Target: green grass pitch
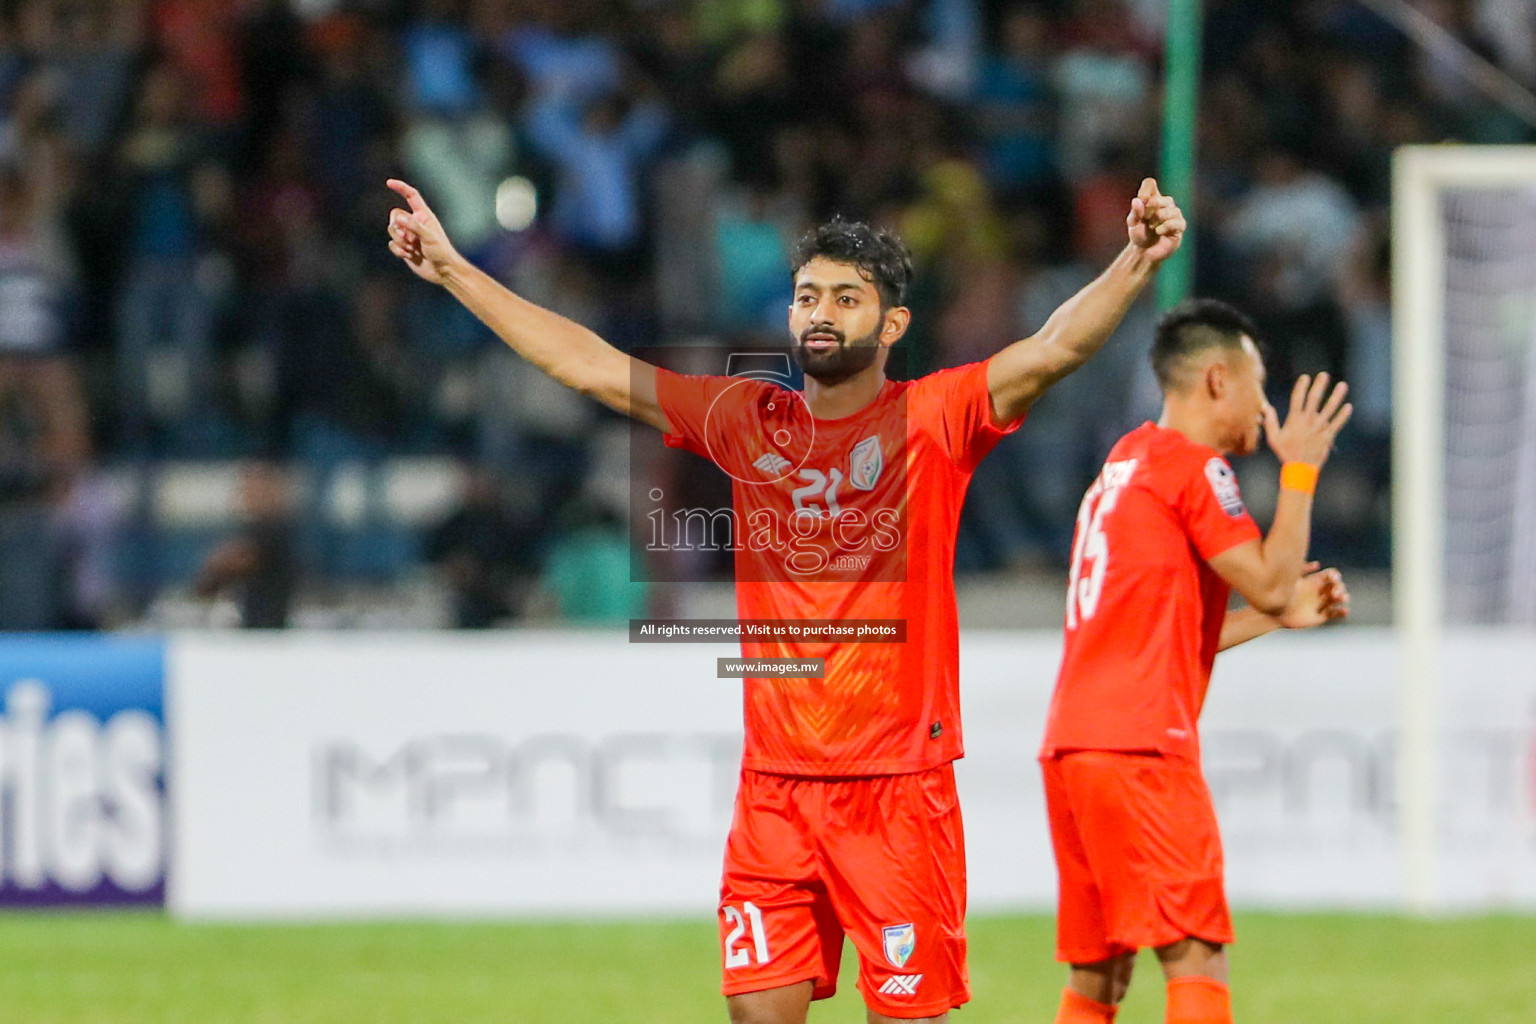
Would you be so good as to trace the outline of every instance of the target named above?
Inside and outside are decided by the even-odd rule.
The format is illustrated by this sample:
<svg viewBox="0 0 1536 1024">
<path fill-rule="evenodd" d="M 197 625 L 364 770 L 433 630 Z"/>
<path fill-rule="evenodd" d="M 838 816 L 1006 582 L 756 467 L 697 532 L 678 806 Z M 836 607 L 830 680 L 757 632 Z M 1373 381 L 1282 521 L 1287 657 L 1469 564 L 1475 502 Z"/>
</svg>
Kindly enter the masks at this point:
<svg viewBox="0 0 1536 1024">
<path fill-rule="evenodd" d="M 0 913 L 0 1020 L 41 1024 L 467 1024 L 471 1022 L 582 1024 L 723 1024 L 714 929 L 709 922 L 546 923 L 391 923 L 292 925 L 188 925 L 147 913 Z M 1493 917 L 1417 920 L 1389 916 L 1240 914 L 1233 963 L 1235 1017 L 1242 1024 L 1529 1024 L 1536 1019 L 1536 918 Z M 1051 960 L 1052 923 L 1047 916 L 979 917 L 970 922 L 973 1002 L 953 1016 L 957 1024 L 1050 1023 L 1064 974 Z M 1162 1021 L 1162 988 L 1155 962 L 1146 953 L 1119 1022 L 1151 1024 Z M 840 993 L 811 1009 L 811 1024 L 855 1024 L 864 1020 L 852 959 L 845 957 Z"/>
</svg>

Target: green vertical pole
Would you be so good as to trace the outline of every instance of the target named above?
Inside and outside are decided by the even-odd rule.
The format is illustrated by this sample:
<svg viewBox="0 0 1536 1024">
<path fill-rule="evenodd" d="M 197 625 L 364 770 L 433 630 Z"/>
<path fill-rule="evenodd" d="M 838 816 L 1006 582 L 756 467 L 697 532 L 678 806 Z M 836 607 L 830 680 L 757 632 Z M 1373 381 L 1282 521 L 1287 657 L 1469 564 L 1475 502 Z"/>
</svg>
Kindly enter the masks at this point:
<svg viewBox="0 0 1536 1024">
<path fill-rule="evenodd" d="M 1156 296 L 1159 309 L 1166 309 L 1187 297 L 1192 287 L 1195 234 L 1194 181 L 1196 124 L 1200 71 L 1202 13 L 1200 0 L 1170 0 L 1166 34 L 1166 74 L 1160 184 L 1161 191 L 1176 198 L 1190 225 L 1179 252 L 1160 269 L 1156 282 Z"/>
</svg>

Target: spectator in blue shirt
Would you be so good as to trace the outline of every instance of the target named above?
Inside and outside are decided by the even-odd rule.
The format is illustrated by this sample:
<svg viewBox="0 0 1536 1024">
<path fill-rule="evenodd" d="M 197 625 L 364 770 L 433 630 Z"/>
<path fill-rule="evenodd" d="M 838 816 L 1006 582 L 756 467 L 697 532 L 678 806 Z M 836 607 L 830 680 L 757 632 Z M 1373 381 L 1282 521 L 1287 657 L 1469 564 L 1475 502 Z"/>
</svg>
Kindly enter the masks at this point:
<svg viewBox="0 0 1536 1024">
<path fill-rule="evenodd" d="M 557 235 L 602 265 L 632 258 L 643 240 L 644 225 L 641 209 L 643 176 L 664 140 L 669 119 L 661 104 L 644 99 L 627 108 L 621 99 L 610 94 L 582 105 L 557 95 L 548 95 L 536 101 L 527 126 L 531 143 L 557 167 L 558 180 L 551 220 Z"/>
</svg>

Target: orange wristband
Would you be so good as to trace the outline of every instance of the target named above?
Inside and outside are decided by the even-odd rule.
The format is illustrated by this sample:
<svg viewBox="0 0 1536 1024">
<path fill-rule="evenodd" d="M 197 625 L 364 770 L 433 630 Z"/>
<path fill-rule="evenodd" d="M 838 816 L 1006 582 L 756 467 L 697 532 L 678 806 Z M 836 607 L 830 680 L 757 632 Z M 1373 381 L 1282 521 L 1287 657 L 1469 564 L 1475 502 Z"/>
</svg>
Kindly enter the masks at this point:
<svg viewBox="0 0 1536 1024">
<path fill-rule="evenodd" d="M 1280 475 L 1280 488 L 1305 493 L 1310 495 L 1314 493 L 1319 475 L 1319 466 L 1301 462 L 1287 462 L 1282 465 Z"/>
</svg>

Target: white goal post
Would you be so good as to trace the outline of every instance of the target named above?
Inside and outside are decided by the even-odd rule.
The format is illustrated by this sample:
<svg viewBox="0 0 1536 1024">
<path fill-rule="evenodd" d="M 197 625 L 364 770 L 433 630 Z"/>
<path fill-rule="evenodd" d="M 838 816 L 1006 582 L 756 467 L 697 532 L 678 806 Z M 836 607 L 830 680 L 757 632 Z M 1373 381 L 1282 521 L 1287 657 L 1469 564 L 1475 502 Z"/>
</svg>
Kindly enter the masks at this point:
<svg viewBox="0 0 1536 1024">
<path fill-rule="evenodd" d="M 1447 476 L 1447 353 L 1456 312 L 1447 308 L 1452 260 L 1476 261 L 1446 227 L 1453 199 L 1479 193 L 1530 194 L 1530 208 L 1536 211 L 1536 146 L 1446 146 L 1406 146 L 1394 154 L 1392 207 L 1393 371 L 1393 542 L 1392 575 L 1395 626 L 1400 640 L 1403 701 L 1397 784 L 1401 811 L 1405 897 L 1410 908 L 1426 912 L 1441 905 L 1438 847 L 1441 778 L 1438 747 L 1438 722 L 1443 692 L 1442 640 L 1449 612 L 1458 621 L 1514 622 L 1518 619 L 1468 615 L 1447 603 L 1447 541 Z M 1503 250 L 1490 265 L 1503 270 L 1503 279 L 1490 286 L 1536 296 L 1524 282 L 1536 282 L 1536 237 L 1525 250 L 1521 236 L 1514 251 Z M 1508 438 L 1499 438 L 1497 424 L 1483 429 L 1484 436 L 1533 449 L 1523 432 L 1536 431 L 1536 397 L 1526 377 L 1522 417 L 1509 424 Z M 1507 493 L 1508 517 L 1536 516 L 1536 507 L 1525 513 L 1518 493 Z M 1488 232 L 1508 231 L 1495 207 L 1482 213 Z M 1496 301 L 1476 293 L 1484 282 L 1473 280 L 1471 294 L 1458 297 L 1462 304 Z M 1498 566 L 1505 573 L 1525 573 L 1519 564 Z M 1536 357 L 1530 357 L 1527 373 L 1536 376 Z M 1480 398 L 1462 393 L 1461 403 L 1476 403 Z M 1526 585 L 1511 576 L 1510 592 Z M 1509 559 L 1507 545 L 1495 558 Z"/>
</svg>

